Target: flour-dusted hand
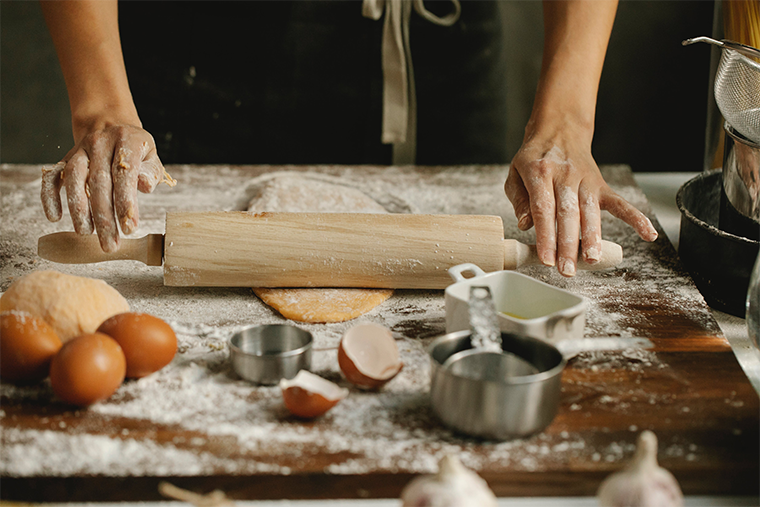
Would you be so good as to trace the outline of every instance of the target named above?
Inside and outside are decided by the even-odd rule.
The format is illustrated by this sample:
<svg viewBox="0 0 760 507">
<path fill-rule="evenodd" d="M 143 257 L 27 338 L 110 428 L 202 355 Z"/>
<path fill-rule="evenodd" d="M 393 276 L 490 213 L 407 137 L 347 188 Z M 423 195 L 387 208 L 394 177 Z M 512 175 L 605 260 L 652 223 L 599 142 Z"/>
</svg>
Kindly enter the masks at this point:
<svg viewBox="0 0 760 507">
<path fill-rule="evenodd" d="M 75 230 L 80 234 L 88 234 L 97 231 L 102 249 L 107 252 L 117 251 L 119 243 L 119 226 L 124 234 L 130 234 L 137 229 L 139 218 L 137 190 L 148 194 L 162 181 L 172 186 L 176 183 L 165 171 L 156 151 L 155 143 L 151 135 L 141 128 L 127 125 L 114 125 L 98 129 L 84 135 L 64 159 L 53 167 L 43 169 L 41 196 L 44 210 L 48 220 L 59 221 L 62 215 L 60 195 L 61 187 L 65 187 L 68 207 Z"/>
<path fill-rule="evenodd" d="M 591 264 L 599 261 L 601 253 L 601 210 L 606 210 L 631 225 L 644 240 L 651 241 L 657 238 L 657 233 L 648 218 L 612 190 L 603 178 L 587 147 L 581 143 L 575 144 L 558 139 L 533 138 L 526 141 L 513 160 L 505 186 L 505 192 L 513 205 L 520 230 L 528 230 L 535 225 L 538 256 L 545 265 L 552 266 L 556 264 L 559 272 L 566 276 L 574 276 L 576 269 L 579 241 L 584 261 Z"/>
</svg>

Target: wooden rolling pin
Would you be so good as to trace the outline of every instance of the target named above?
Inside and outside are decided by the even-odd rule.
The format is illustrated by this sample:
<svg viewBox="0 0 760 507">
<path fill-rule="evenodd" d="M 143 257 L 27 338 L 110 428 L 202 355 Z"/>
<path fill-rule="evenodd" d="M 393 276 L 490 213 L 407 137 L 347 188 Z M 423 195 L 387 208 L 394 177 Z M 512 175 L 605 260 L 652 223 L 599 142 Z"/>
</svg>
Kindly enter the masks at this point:
<svg viewBox="0 0 760 507">
<path fill-rule="evenodd" d="M 503 223 L 499 216 L 387 214 L 315 213 L 182 212 L 167 213 L 165 235 L 153 234 L 137 239 L 121 239 L 120 250 L 112 254 L 102 252 L 96 236 L 80 236 L 72 232 L 61 232 L 41 237 L 38 243 L 39 256 L 60 263 L 86 263 L 130 259 L 157 266 L 163 263 L 165 285 L 176 286 L 317 287 L 352 287 L 436 289 L 448 286 L 452 281 L 446 269 L 462 263 L 474 263 L 487 272 L 539 263 L 534 246 L 503 238 Z M 590 266 L 579 259 L 578 269 L 607 269 L 622 261 L 622 249 L 618 244 L 603 241 L 601 262 Z"/>
</svg>

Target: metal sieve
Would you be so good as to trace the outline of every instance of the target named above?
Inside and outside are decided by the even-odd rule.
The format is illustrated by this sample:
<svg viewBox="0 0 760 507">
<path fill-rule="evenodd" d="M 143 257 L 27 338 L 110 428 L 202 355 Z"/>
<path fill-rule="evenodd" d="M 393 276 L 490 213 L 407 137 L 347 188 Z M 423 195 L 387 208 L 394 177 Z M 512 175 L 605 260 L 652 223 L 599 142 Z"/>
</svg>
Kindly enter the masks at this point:
<svg viewBox="0 0 760 507">
<path fill-rule="evenodd" d="M 718 46 L 723 49 L 715 78 L 714 91 L 716 102 L 725 120 L 737 131 L 754 142 L 760 142 L 760 62 L 760 50 L 737 42 L 726 40 L 717 40 L 707 37 L 698 37 L 684 40 L 682 45 L 688 45 L 698 42 L 704 42 Z"/>
</svg>

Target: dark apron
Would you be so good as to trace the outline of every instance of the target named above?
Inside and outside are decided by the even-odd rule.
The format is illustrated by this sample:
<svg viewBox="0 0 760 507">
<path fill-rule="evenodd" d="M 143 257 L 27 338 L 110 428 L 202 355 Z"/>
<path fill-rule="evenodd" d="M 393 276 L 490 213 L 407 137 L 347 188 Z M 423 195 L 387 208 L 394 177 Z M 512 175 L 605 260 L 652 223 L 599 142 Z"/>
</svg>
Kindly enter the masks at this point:
<svg viewBox="0 0 760 507">
<path fill-rule="evenodd" d="M 131 88 L 144 127 L 154 135 L 163 163 L 294 164 L 390 164 L 392 147 L 381 144 L 382 96 L 381 41 L 383 22 L 362 17 L 362 2 L 341 0 L 173 2 L 121 0 L 119 7 L 121 39 Z M 497 1 L 464 1 L 460 20 L 451 27 L 436 26 L 413 13 L 410 31 L 418 103 L 417 164 L 507 163 L 505 70 L 501 52 L 501 23 Z M 444 16 L 451 8 L 450 2 L 426 2 L 428 10 Z"/>
</svg>

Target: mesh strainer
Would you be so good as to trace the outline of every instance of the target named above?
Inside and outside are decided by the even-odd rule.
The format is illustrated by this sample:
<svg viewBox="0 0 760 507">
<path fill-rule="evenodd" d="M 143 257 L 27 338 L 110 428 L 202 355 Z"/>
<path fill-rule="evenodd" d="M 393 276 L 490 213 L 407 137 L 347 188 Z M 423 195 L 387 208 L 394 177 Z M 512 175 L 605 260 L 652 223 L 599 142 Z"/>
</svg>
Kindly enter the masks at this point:
<svg viewBox="0 0 760 507">
<path fill-rule="evenodd" d="M 752 141 L 760 144 L 760 62 L 760 50 L 743 44 L 727 40 L 720 41 L 707 37 L 697 37 L 683 41 L 683 45 L 687 45 L 697 42 L 704 42 L 718 46 L 723 49 L 715 78 L 714 91 L 716 102 L 725 120 L 737 131 Z"/>
</svg>

